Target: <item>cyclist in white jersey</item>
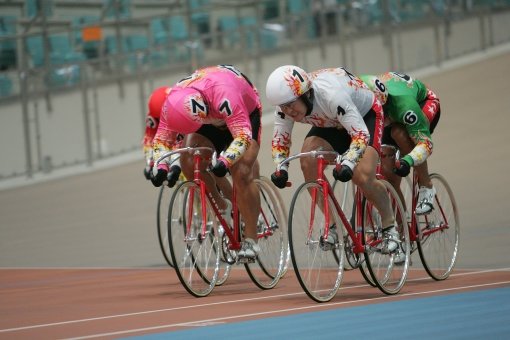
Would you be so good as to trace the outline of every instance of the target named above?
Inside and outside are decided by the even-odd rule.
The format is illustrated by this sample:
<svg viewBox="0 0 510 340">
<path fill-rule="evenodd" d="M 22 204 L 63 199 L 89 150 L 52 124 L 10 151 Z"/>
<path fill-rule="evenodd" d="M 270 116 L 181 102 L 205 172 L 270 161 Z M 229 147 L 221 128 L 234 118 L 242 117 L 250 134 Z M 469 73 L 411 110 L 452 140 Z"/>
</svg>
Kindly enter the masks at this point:
<svg viewBox="0 0 510 340">
<path fill-rule="evenodd" d="M 379 149 L 383 130 L 383 112 L 381 103 L 363 81 L 343 68 L 335 68 L 323 69 L 308 73 L 299 67 L 292 65 L 285 65 L 274 70 L 267 80 L 266 95 L 270 104 L 276 106 L 272 147 L 272 155 L 275 163 L 279 164 L 289 156 L 294 122 L 313 125 L 303 141 L 301 153 L 319 149 L 326 150 L 334 150 L 342 154 L 341 167 L 332 169 L 334 178 L 343 182 L 351 180 L 362 189 L 363 193 L 377 208 L 381 214 L 384 230 L 389 240 L 388 247 L 390 252 L 397 248 L 398 234 L 396 230 L 385 188 L 376 178 L 376 168 L 379 157 L 377 150 Z M 316 162 L 310 158 L 301 158 L 301 168 L 306 182 L 316 179 Z M 288 169 L 282 166 L 281 171 L 274 172 L 270 178 L 277 187 L 284 188 L 288 180 Z M 334 242 L 337 235 L 333 235 L 333 239 L 328 238 L 328 242 Z M 379 124 L 376 124 L 376 117 L 380 117 Z"/>
</svg>

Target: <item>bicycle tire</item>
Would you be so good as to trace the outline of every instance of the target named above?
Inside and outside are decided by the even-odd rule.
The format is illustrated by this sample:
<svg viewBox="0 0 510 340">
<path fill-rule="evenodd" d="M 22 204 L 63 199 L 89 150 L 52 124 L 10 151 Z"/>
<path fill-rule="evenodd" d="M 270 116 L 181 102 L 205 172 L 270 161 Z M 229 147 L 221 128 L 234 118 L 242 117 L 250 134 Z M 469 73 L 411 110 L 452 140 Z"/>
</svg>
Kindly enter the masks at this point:
<svg viewBox="0 0 510 340">
<path fill-rule="evenodd" d="M 428 274 L 435 280 L 439 281 L 448 278 L 455 265 L 458 253 L 459 243 L 460 226 L 457 205 L 452 191 L 445 178 L 439 174 L 434 173 L 430 175 L 436 193 L 433 210 L 429 214 L 421 216 L 415 214 L 418 231 L 418 248 L 421 260 L 424 267 Z"/>
<path fill-rule="evenodd" d="M 296 276 L 302 288 L 311 299 L 317 302 L 326 302 L 331 300 L 337 293 L 342 281 L 345 256 L 342 237 L 338 237 L 338 244 L 332 249 L 326 247 L 323 237 L 325 225 L 325 216 L 321 208 L 324 208 L 323 189 L 317 182 L 307 182 L 300 185 L 294 194 L 291 202 L 288 227 L 291 258 Z M 328 197 L 332 220 L 329 220 L 340 228 L 342 223 L 336 211 L 331 197 Z M 320 198 L 313 203 L 312 196 Z M 334 251 L 338 254 L 338 261 L 335 257 Z"/>
<path fill-rule="evenodd" d="M 255 262 L 251 263 L 245 263 L 245 267 L 251 280 L 261 289 L 270 289 L 275 287 L 283 273 L 286 264 L 287 254 L 286 228 L 287 226 L 285 219 L 273 190 L 266 180 L 262 178 L 254 180 L 258 187 L 260 195 L 260 211 L 257 224 L 258 242 L 260 251 Z"/>
<path fill-rule="evenodd" d="M 355 189 L 354 184 L 350 181 L 346 182 L 334 181 L 332 188 L 334 195 L 337 199 L 340 206 L 345 216 L 350 222 L 352 227 L 354 225 L 354 215 L 355 209 Z M 344 228 L 344 247 L 346 259 L 344 270 L 352 270 L 358 268 L 362 261 L 362 254 L 357 254 L 352 251 L 353 247 L 352 241 L 346 230 Z"/>
<path fill-rule="evenodd" d="M 358 267 L 364 280 L 371 286 L 373 287 L 377 287 L 377 283 L 375 281 L 372 276 L 365 260 L 365 256 L 364 254 L 360 255 L 359 265 Z M 363 213 L 365 210 L 365 206 L 367 203 L 366 197 L 362 197 L 361 202 L 361 208 Z M 359 221 L 358 223 L 363 232 L 364 230 L 362 226 L 363 222 L 364 221 Z"/>
<path fill-rule="evenodd" d="M 410 260 L 410 247 L 409 232 L 405 215 L 405 211 L 397 193 L 391 184 L 385 180 L 379 180 L 385 187 L 392 210 L 393 217 L 397 224 L 396 227 L 399 233 L 400 243 L 396 250 L 391 252 L 384 251 L 385 243 L 383 236 L 381 221 L 381 216 L 375 207 L 368 200 L 364 206 L 363 221 L 363 228 L 365 248 L 365 261 L 368 269 L 374 281 L 379 289 L 384 293 L 388 295 L 397 294 L 405 284 L 408 272 Z M 405 256 L 405 260 L 400 264 L 395 264 L 395 259 L 397 252 L 401 252 Z"/>
<path fill-rule="evenodd" d="M 210 220 L 206 220 L 206 234 L 202 237 L 202 222 L 207 216 L 202 214 L 202 205 L 199 185 L 192 181 L 185 181 L 176 187 L 171 200 L 168 221 L 168 232 L 170 244 L 170 252 L 176 273 L 183 287 L 192 295 L 196 297 L 203 297 L 209 295 L 214 288 L 218 279 L 219 264 L 220 248 L 217 226 Z M 206 204 L 210 203 L 206 199 Z M 208 206 L 207 210 L 212 209 Z"/>
<path fill-rule="evenodd" d="M 163 185 L 160 190 L 158 196 L 157 211 L 156 215 L 157 221 L 157 228 L 158 242 L 163 256 L 166 262 L 170 267 L 174 267 L 171 257 L 170 251 L 169 247 L 170 243 L 168 239 L 168 209 L 164 209 L 170 206 L 171 195 L 167 186 Z"/>
<path fill-rule="evenodd" d="M 282 271 L 281 277 L 283 277 L 287 272 L 290 261 L 290 252 L 287 227 L 288 227 L 288 214 L 287 210 L 286 205 L 280 193 L 280 189 L 276 188 L 276 186 L 272 183 L 270 179 L 264 176 L 260 176 L 260 180 L 265 182 L 267 184 L 267 188 L 270 189 L 277 201 L 282 220 L 283 225 L 286 231 L 284 233 L 285 245 L 287 250 L 286 255 L 284 262 L 283 273 Z"/>
<path fill-rule="evenodd" d="M 220 253 L 218 273 L 218 278 L 216 281 L 216 286 L 220 286 L 224 284 L 227 280 L 231 273 L 232 265 L 236 262 L 231 257 L 230 252 L 226 249 L 228 249 L 227 236 L 222 230 L 224 227 L 216 216 L 212 208 L 207 210 L 208 215 L 207 219 L 213 222 L 214 227 L 213 231 L 217 230 L 218 234 L 219 242 L 218 247 L 214 247 L 213 250 Z"/>
</svg>

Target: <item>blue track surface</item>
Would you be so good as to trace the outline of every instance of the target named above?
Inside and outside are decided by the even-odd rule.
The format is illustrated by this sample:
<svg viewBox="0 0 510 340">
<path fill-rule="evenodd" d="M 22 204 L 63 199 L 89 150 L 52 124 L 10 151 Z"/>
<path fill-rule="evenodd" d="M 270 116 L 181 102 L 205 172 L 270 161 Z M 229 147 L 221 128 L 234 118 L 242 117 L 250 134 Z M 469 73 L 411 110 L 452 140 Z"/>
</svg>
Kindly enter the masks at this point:
<svg viewBox="0 0 510 340">
<path fill-rule="evenodd" d="M 505 339 L 510 338 L 510 287 L 421 298 L 325 311 L 307 313 L 242 322 L 194 328 L 189 330 L 162 333 L 130 338 L 133 339 L 217 339 L 227 338 L 258 339 L 321 339 L 356 338 L 393 339 Z"/>
</svg>

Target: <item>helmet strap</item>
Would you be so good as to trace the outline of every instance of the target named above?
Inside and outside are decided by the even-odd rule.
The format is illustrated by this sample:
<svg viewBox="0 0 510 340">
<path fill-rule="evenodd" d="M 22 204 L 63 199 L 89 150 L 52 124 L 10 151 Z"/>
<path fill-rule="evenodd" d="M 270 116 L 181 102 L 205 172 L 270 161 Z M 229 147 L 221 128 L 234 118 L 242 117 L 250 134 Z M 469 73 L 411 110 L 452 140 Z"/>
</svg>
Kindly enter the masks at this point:
<svg viewBox="0 0 510 340">
<path fill-rule="evenodd" d="M 314 91 L 312 87 L 311 89 L 302 95 L 300 97 L 306 106 L 307 107 L 307 111 L 305 115 L 305 116 L 309 116 L 312 112 L 313 108 L 314 96 Z"/>
</svg>

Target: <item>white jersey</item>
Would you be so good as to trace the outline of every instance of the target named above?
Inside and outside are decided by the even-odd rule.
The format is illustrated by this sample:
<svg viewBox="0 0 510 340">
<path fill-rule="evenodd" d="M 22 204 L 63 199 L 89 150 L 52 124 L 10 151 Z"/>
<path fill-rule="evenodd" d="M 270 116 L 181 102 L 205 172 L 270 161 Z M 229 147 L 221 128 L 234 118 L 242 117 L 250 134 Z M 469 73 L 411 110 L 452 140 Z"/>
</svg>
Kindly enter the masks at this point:
<svg viewBox="0 0 510 340">
<path fill-rule="evenodd" d="M 339 129 L 345 129 L 351 137 L 351 151 L 357 149 L 350 157 L 350 164 L 353 168 L 370 141 L 370 135 L 363 118 L 370 110 L 374 104 L 374 94 L 362 80 L 342 68 L 330 68 L 316 71 L 309 74 L 314 92 L 313 108 L 311 114 L 305 117 L 299 122 L 308 124 L 318 127 L 335 127 Z M 286 117 L 277 106 L 272 144 L 272 153 L 274 162 L 278 164 L 289 156 L 291 144 L 291 138 L 294 121 L 291 117 Z"/>
</svg>

